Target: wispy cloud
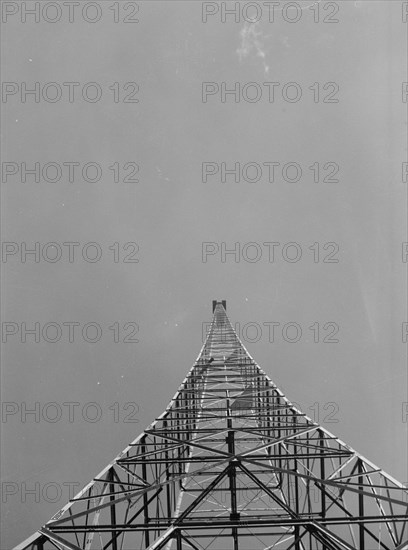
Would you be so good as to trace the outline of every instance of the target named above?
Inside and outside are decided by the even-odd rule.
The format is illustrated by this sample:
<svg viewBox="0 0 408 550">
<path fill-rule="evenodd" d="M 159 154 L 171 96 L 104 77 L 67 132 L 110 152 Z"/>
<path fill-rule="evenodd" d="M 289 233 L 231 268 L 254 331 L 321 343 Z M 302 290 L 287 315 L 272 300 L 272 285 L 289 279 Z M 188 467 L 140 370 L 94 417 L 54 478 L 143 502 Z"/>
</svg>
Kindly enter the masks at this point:
<svg viewBox="0 0 408 550">
<path fill-rule="evenodd" d="M 240 62 L 252 54 L 261 59 L 265 75 L 269 75 L 269 66 L 266 61 L 266 53 L 262 43 L 263 33 L 259 28 L 259 22 L 250 23 L 246 22 L 240 32 L 241 40 L 241 44 L 237 51 Z"/>
</svg>

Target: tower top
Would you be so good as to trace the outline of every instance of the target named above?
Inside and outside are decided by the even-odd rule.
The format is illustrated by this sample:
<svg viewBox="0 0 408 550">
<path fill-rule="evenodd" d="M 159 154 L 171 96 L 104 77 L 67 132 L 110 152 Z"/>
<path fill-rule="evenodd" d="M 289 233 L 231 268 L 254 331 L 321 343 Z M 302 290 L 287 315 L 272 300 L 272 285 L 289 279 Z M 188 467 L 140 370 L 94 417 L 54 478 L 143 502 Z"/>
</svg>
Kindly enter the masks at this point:
<svg viewBox="0 0 408 550">
<path fill-rule="evenodd" d="M 213 300 L 212 303 L 212 311 L 214 312 L 217 305 L 218 304 L 222 304 L 223 307 L 226 311 L 226 300 L 219 301 L 215 300 Z"/>
</svg>

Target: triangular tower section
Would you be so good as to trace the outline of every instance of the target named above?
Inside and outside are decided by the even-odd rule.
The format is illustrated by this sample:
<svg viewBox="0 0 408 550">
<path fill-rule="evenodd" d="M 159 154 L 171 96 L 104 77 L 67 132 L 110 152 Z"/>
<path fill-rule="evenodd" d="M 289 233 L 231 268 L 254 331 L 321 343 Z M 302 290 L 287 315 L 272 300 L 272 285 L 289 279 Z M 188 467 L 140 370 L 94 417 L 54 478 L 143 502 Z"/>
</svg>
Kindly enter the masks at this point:
<svg viewBox="0 0 408 550">
<path fill-rule="evenodd" d="M 213 320 L 205 343 L 197 359 L 164 412 L 85 488 L 34 535 L 16 548 L 20 550 L 147 550 L 378 550 L 408 550 L 407 491 L 401 484 L 297 409 L 291 403 L 251 357 L 238 338 L 226 314 L 226 303 L 215 301 Z"/>
</svg>

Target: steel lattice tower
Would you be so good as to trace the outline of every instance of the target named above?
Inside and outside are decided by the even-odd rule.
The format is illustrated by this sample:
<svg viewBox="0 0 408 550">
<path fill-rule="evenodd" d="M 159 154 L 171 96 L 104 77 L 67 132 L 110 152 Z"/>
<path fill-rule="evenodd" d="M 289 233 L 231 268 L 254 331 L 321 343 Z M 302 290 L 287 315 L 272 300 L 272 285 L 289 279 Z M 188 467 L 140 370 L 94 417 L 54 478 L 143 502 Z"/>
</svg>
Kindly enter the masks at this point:
<svg viewBox="0 0 408 550">
<path fill-rule="evenodd" d="M 297 409 L 291 403 L 256 363 L 239 340 L 226 314 L 226 302 L 213 302 L 214 317 L 207 338 L 198 358 L 164 412 L 87 486 L 36 533 L 15 549 L 22 550 L 80 549 L 127 550 L 148 549 L 197 550 L 341 550 L 408 549 L 407 491 L 401 484 Z"/>
</svg>

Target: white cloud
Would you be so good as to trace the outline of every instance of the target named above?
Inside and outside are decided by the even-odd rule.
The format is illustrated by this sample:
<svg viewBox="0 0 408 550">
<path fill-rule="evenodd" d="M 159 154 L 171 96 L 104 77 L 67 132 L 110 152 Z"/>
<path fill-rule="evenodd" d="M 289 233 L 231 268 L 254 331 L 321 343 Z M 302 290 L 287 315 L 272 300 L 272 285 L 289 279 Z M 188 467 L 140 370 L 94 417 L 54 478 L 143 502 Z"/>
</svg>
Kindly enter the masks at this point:
<svg viewBox="0 0 408 550">
<path fill-rule="evenodd" d="M 240 62 L 251 54 L 262 59 L 262 63 L 265 75 L 269 74 L 269 66 L 266 62 L 266 54 L 262 42 L 263 33 L 259 28 L 259 22 L 251 23 L 246 22 L 240 32 L 241 40 L 241 44 L 237 51 Z"/>
</svg>

